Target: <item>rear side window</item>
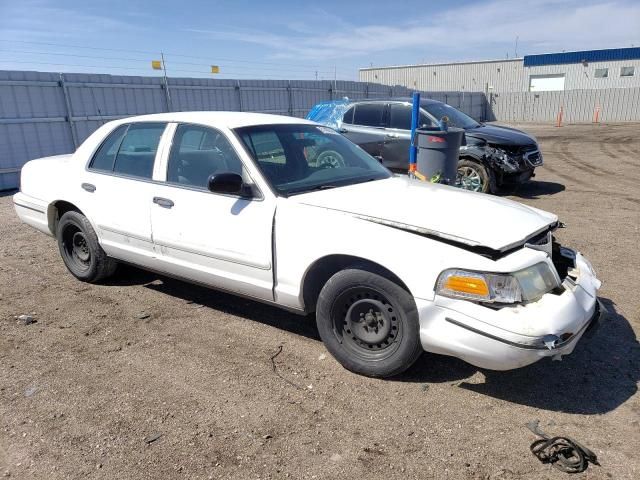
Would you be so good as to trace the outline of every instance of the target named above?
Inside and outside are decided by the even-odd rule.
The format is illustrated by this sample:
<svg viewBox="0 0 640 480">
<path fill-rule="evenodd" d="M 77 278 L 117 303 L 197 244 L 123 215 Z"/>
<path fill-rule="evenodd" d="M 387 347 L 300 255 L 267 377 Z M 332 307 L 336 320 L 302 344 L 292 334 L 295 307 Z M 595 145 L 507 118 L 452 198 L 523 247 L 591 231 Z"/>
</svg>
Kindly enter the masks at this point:
<svg viewBox="0 0 640 480">
<path fill-rule="evenodd" d="M 122 141 L 116 157 L 113 171 L 119 174 L 151 179 L 153 168 L 156 152 L 163 132 L 166 124 L 150 123 L 131 124 Z"/>
<path fill-rule="evenodd" d="M 354 116 L 355 106 L 353 106 L 345 113 L 343 119 L 343 123 L 349 124 L 353 124 L 353 120 Z"/>
<path fill-rule="evenodd" d="M 152 178 L 154 161 L 159 142 L 166 125 L 158 123 L 141 123 L 137 124 L 123 125 L 112 132 L 103 143 L 95 154 L 89 167 L 94 170 L 117 173 L 144 178 Z"/>
<path fill-rule="evenodd" d="M 384 126 L 383 124 L 384 104 L 371 104 L 363 103 L 356 106 L 354 115 L 353 124 L 357 125 L 379 127 Z"/>
<path fill-rule="evenodd" d="M 92 169 L 111 172 L 113 169 L 115 158 L 123 138 L 127 130 L 127 125 L 122 125 L 114 130 L 106 139 L 99 148 L 94 156 L 89 168 Z"/>
</svg>

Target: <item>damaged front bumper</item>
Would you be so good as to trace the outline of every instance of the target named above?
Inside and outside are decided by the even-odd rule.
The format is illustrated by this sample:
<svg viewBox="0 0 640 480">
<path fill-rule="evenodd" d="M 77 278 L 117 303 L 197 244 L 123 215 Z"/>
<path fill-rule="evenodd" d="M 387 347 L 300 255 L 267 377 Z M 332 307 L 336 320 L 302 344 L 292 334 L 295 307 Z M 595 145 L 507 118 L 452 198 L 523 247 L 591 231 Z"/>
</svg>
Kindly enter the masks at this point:
<svg viewBox="0 0 640 480">
<path fill-rule="evenodd" d="M 509 306 L 496 309 L 463 300 L 438 297 L 434 301 L 416 300 L 420 317 L 420 337 L 423 348 L 427 351 L 458 357 L 478 367 L 495 370 L 508 370 L 523 367 L 546 357 L 560 358 L 571 353 L 582 336 L 588 331 L 594 331 L 606 314 L 606 310 L 596 295 L 600 283 L 595 276 L 589 263 L 577 252 L 573 264 L 563 282 L 562 292 L 548 293 L 537 301 L 524 305 Z"/>
<path fill-rule="evenodd" d="M 487 161 L 504 174 L 516 176 L 521 173 L 532 172 L 535 168 L 543 165 L 543 157 L 541 152 L 537 146 L 519 148 L 515 151 L 511 151 L 497 147 L 487 147 L 485 155 Z"/>
</svg>

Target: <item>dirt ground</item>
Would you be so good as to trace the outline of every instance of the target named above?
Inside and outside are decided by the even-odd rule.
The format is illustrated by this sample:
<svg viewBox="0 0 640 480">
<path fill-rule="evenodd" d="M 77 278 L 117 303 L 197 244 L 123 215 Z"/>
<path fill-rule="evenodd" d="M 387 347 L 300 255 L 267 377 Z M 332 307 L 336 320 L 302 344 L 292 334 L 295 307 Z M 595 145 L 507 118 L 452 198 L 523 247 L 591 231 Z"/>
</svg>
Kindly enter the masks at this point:
<svg viewBox="0 0 640 480">
<path fill-rule="evenodd" d="M 126 267 L 107 285 L 93 286 L 78 282 L 64 269 L 55 241 L 17 222 L 9 195 L 0 198 L 0 476 L 24 479 L 171 479 L 388 478 L 560 479 L 567 476 L 537 461 L 528 450 L 534 438 L 524 424 L 537 418 L 548 433 L 571 436 L 594 450 L 603 466 L 593 466 L 575 478 L 640 479 L 640 404 L 637 385 L 640 378 L 640 293 L 640 249 L 640 125 L 554 127 L 525 125 L 539 139 L 546 161 L 532 183 L 506 196 L 557 213 L 569 228 L 559 231 L 559 240 L 589 255 L 603 282 L 601 295 L 612 315 L 592 339 L 582 339 L 574 353 L 560 362 L 546 361 L 512 372 L 481 371 L 461 361 L 426 353 L 409 372 L 394 380 L 373 380 L 349 373 L 328 355 L 317 335 L 314 320 Z M 33 314 L 38 323 L 24 325 L 15 319 L 20 314 Z M 499 219 L 486 218 L 488 228 Z"/>
</svg>

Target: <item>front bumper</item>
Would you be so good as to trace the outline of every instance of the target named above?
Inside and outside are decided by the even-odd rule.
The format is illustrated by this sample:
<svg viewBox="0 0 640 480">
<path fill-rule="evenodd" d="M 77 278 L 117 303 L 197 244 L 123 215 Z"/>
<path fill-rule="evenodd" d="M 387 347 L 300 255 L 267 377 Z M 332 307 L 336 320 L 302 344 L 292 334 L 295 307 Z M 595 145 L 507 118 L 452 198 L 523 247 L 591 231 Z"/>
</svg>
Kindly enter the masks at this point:
<svg viewBox="0 0 640 480">
<path fill-rule="evenodd" d="M 606 309 L 597 298 L 596 293 L 600 285 L 581 255 L 577 253 L 572 278 L 568 277 L 563 282 L 564 291 L 560 294 L 548 293 L 536 302 L 524 305 L 506 307 L 496 310 L 467 301 L 438 297 L 432 302 L 417 299 L 420 322 L 420 338 L 424 350 L 457 357 L 479 367 L 494 370 L 508 370 L 523 367 L 546 357 L 560 358 L 571 353 L 582 336 L 598 326 L 606 314 Z"/>
</svg>

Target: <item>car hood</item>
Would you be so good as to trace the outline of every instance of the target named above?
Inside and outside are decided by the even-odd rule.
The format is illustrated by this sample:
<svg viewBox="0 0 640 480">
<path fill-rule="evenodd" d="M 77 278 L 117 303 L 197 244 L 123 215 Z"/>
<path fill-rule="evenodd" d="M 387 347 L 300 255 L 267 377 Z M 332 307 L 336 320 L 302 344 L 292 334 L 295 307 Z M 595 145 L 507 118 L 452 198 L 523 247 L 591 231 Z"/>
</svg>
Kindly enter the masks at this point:
<svg viewBox="0 0 640 480">
<path fill-rule="evenodd" d="M 519 146 L 536 144 L 535 138 L 519 130 L 507 127 L 495 125 L 487 125 L 485 124 L 465 131 L 465 135 L 482 139 L 487 141 L 488 143 L 498 145 Z"/>
<path fill-rule="evenodd" d="M 374 181 L 292 196 L 289 200 L 311 206 L 343 212 L 363 219 L 420 234 L 435 236 L 447 240 L 466 244 L 473 247 L 486 247 L 496 251 L 503 251 L 521 244 L 530 237 L 545 230 L 557 222 L 557 217 L 553 214 L 498 197 L 410 179 L 406 177 L 394 177 L 384 180 Z"/>
</svg>

